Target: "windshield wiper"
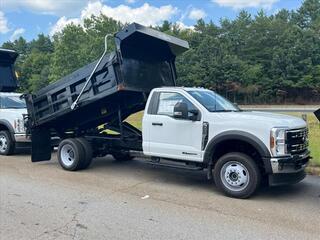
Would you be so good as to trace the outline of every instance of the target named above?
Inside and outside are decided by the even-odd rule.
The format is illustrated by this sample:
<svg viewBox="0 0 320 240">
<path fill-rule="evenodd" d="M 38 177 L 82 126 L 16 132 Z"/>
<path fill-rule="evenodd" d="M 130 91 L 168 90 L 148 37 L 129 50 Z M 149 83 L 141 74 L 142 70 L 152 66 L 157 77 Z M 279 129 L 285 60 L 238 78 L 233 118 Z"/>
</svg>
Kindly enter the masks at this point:
<svg viewBox="0 0 320 240">
<path fill-rule="evenodd" d="M 212 112 L 232 112 L 232 110 L 212 110 Z"/>
<path fill-rule="evenodd" d="M 27 107 L 4 107 L 7 109 L 25 109 Z"/>
<path fill-rule="evenodd" d="M 210 112 L 238 112 L 241 110 L 213 110 Z"/>
</svg>

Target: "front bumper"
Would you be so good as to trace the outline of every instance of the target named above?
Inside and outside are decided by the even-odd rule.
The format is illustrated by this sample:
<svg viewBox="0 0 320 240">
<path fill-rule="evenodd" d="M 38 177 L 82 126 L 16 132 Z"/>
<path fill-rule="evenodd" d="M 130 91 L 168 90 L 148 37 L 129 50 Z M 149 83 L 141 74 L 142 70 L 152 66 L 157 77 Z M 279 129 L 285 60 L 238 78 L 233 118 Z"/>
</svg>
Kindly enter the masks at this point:
<svg viewBox="0 0 320 240">
<path fill-rule="evenodd" d="M 279 173 L 295 173 L 305 169 L 309 161 L 310 157 L 310 153 L 311 152 L 307 151 L 306 152 L 298 155 L 288 156 L 290 157 L 272 158 L 270 159 L 272 171 L 272 173 L 276 174 Z"/>
<path fill-rule="evenodd" d="M 31 147 L 31 140 L 30 136 L 22 133 L 23 134 L 14 134 L 15 146 L 15 148 L 20 149 L 30 149 Z"/>
<path fill-rule="evenodd" d="M 31 148 L 31 135 L 23 134 L 24 133 L 20 134 L 14 134 L 15 144 L 16 147 L 19 148 Z M 51 137 L 51 146 L 54 147 L 58 146 L 61 140 L 59 137 Z"/>
<path fill-rule="evenodd" d="M 307 166 L 310 159 L 310 153 L 311 152 L 307 151 L 306 152 L 298 155 L 288 156 L 290 157 L 272 158 L 270 160 L 272 170 L 272 174 L 269 175 L 269 185 L 276 186 L 274 185 L 279 185 L 290 184 L 299 182 L 304 179 L 306 175 L 305 171 L 304 171 Z"/>
<path fill-rule="evenodd" d="M 16 143 L 30 143 L 31 141 L 31 139 L 29 135 L 23 133 L 21 134 L 14 134 L 14 138 Z"/>
</svg>

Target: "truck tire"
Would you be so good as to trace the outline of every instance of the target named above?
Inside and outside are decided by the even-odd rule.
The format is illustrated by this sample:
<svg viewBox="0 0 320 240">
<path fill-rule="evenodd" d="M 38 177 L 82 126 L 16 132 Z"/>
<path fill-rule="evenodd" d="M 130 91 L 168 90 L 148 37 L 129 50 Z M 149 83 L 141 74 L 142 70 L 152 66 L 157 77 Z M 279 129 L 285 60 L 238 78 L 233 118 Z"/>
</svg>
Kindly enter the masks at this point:
<svg viewBox="0 0 320 240">
<path fill-rule="evenodd" d="M 59 163 L 63 169 L 70 171 L 74 171 L 82 169 L 82 166 L 84 166 L 84 162 L 86 161 L 86 157 L 84 148 L 80 142 L 75 139 L 70 138 L 62 141 L 61 141 L 59 145 L 57 155 L 58 153 L 58 159 Z"/>
<path fill-rule="evenodd" d="M 227 195 L 231 197 L 240 198 L 248 198 L 256 191 L 259 186 L 261 179 L 261 174 L 259 169 L 257 165 L 251 157 L 245 154 L 237 152 L 231 152 L 233 153 L 228 153 L 219 158 L 215 165 L 213 173 L 216 186 Z"/>
<path fill-rule="evenodd" d="M 92 161 L 93 156 L 93 152 L 91 144 L 84 138 L 76 138 L 76 139 L 82 146 L 84 150 L 85 154 L 85 160 L 82 164 L 81 169 L 85 169 L 89 167 Z"/>
<path fill-rule="evenodd" d="M 131 154 L 128 152 L 115 152 L 117 153 L 112 153 L 113 158 L 117 161 L 128 161 L 133 159 L 134 157 L 129 155 Z"/>
<path fill-rule="evenodd" d="M 4 130 L 6 131 L 0 131 L 0 155 L 9 155 L 13 154 L 14 150 L 14 145 L 15 145 L 10 133 L 11 132 Z"/>
</svg>

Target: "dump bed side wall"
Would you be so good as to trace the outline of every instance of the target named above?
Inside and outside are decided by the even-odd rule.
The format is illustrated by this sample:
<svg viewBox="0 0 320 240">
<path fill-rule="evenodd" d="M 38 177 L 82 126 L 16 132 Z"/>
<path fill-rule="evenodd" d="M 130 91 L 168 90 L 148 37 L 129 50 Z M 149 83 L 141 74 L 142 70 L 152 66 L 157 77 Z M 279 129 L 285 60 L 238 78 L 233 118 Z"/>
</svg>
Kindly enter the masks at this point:
<svg viewBox="0 0 320 240">
<path fill-rule="evenodd" d="M 31 97 L 27 98 L 28 111 L 32 118 L 32 126 L 40 125 L 59 117 L 72 111 L 71 106 L 77 97 L 84 85 L 93 68 L 95 63 L 92 63 L 63 78 L 59 81 L 41 90 Z M 97 71 L 94 75 L 91 82 L 85 90 L 81 99 L 83 103 L 89 104 L 99 98 L 99 99 L 116 92 L 119 79 L 117 78 L 116 73 L 117 62 L 113 58 L 110 63 L 110 56 L 106 56 Z"/>
</svg>

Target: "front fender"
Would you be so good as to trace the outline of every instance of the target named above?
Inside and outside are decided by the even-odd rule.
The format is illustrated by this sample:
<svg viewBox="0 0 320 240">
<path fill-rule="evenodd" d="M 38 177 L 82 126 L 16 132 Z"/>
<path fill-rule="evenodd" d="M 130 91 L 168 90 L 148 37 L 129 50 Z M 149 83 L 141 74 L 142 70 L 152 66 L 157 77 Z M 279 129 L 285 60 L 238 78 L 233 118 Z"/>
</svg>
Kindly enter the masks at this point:
<svg viewBox="0 0 320 240">
<path fill-rule="evenodd" d="M 2 125 L 6 127 L 9 131 L 11 136 L 11 139 L 15 139 L 14 134 L 15 132 L 10 122 L 4 119 L 1 119 L 0 121 L 0 125 Z"/>
<path fill-rule="evenodd" d="M 266 171 L 267 172 L 272 172 L 272 169 L 270 161 L 271 155 L 267 147 L 266 146 L 260 139 L 253 135 L 249 133 L 243 131 L 231 130 L 232 131 L 227 131 L 219 134 L 213 138 L 211 139 L 206 148 L 204 154 L 204 163 L 208 165 L 210 165 L 210 164 L 213 159 L 213 155 L 219 143 L 220 143 L 227 140 L 239 140 L 245 142 L 249 144 L 255 148 L 262 158 Z"/>
</svg>

